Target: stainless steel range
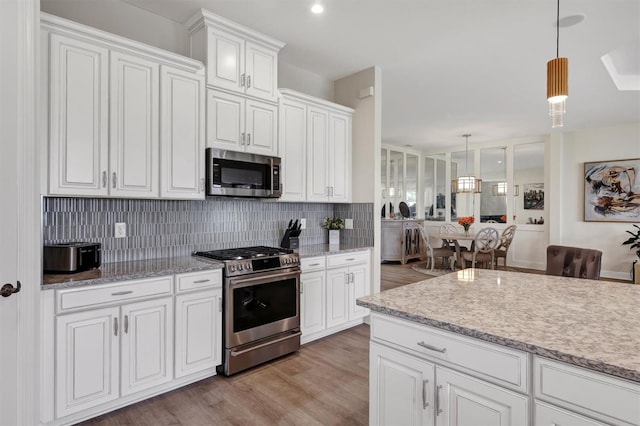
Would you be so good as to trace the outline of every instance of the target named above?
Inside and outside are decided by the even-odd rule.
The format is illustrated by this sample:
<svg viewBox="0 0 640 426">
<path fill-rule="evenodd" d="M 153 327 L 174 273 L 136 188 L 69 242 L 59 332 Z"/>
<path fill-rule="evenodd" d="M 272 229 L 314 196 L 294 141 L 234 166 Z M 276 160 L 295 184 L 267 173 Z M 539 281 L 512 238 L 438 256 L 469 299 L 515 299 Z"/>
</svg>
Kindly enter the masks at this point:
<svg viewBox="0 0 640 426">
<path fill-rule="evenodd" d="M 299 256 L 290 249 L 257 246 L 242 248 L 201 252 L 195 252 L 194 255 L 225 262 L 224 272 L 223 303 L 224 308 L 223 333 L 224 344 L 223 363 L 219 372 L 230 375 L 286 354 L 296 351 L 300 348 L 300 277 Z"/>
</svg>

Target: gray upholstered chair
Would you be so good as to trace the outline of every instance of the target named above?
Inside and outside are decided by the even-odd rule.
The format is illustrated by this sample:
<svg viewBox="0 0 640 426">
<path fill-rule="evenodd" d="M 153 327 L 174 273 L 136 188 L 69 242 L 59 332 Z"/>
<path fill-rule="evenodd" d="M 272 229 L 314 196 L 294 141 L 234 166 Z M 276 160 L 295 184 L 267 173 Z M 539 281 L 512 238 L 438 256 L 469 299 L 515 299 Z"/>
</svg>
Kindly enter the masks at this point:
<svg viewBox="0 0 640 426">
<path fill-rule="evenodd" d="M 473 249 L 466 252 L 461 252 L 461 257 L 466 262 L 471 262 L 471 267 L 474 268 L 477 262 L 481 262 L 489 264 L 493 270 L 495 263 L 494 251 L 500 240 L 498 232 L 495 228 L 488 227 L 480 230 L 473 241 L 472 245 Z"/>
<path fill-rule="evenodd" d="M 598 250 L 575 247 L 553 245 L 547 246 L 547 254 L 546 275 L 552 275 L 579 278 L 594 279 L 596 280 L 600 278 L 602 252 Z"/>
<path fill-rule="evenodd" d="M 441 257 L 443 260 L 443 264 L 446 264 L 449 268 L 453 270 L 454 266 L 454 261 L 455 253 L 453 248 L 447 247 L 437 247 L 435 248 L 431 246 L 428 233 L 426 231 L 421 225 L 418 225 L 419 232 L 423 241 L 428 259 L 427 264 L 428 266 L 430 262 L 430 270 L 433 271 L 435 262 L 435 259 Z"/>
<path fill-rule="evenodd" d="M 502 258 L 504 263 L 503 264 L 504 270 L 507 271 L 507 256 L 508 250 L 514 237 L 517 226 L 515 225 L 511 225 L 504 229 L 501 235 L 500 244 L 496 247 L 495 254 L 495 267 L 497 270 L 498 264 L 498 260 Z"/>
</svg>

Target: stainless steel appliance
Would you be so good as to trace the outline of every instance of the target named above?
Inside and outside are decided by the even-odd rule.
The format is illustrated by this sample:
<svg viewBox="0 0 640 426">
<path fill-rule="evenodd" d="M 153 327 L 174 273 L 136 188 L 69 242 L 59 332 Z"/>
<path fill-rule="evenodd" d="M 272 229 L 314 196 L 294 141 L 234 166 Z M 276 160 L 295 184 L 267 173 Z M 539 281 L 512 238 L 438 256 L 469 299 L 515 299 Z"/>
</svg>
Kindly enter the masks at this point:
<svg viewBox="0 0 640 426">
<path fill-rule="evenodd" d="M 296 351 L 300 348 L 300 270 L 298 254 L 289 249 L 258 246 L 233 249 L 202 252 L 195 252 L 194 255 L 224 262 L 223 315 L 223 363 L 218 372 L 230 375 L 286 354 Z"/>
<path fill-rule="evenodd" d="M 267 198 L 277 198 L 281 196 L 280 168 L 281 158 L 210 148 L 206 148 L 206 193 L 210 196 L 221 196 Z"/>
<path fill-rule="evenodd" d="M 73 242 L 69 243 L 55 244 L 50 244 L 44 245 L 43 256 L 43 268 L 45 272 L 72 273 L 98 268 L 101 263 L 101 243 Z"/>
</svg>

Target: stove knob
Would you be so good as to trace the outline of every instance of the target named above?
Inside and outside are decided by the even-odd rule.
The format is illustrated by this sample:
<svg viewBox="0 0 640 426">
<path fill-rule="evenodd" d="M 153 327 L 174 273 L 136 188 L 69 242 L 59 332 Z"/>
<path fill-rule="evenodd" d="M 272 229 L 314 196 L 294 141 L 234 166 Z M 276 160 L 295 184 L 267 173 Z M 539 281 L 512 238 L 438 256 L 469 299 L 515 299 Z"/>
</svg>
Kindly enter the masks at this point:
<svg viewBox="0 0 640 426">
<path fill-rule="evenodd" d="M 245 269 L 247 270 L 251 270 L 251 263 L 246 263 L 245 265 Z"/>
<path fill-rule="evenodd" d="M 229 265 L 229 271 L 231 272 L 235 272 L 236 268 L 235 265 Z"/>
</svg>

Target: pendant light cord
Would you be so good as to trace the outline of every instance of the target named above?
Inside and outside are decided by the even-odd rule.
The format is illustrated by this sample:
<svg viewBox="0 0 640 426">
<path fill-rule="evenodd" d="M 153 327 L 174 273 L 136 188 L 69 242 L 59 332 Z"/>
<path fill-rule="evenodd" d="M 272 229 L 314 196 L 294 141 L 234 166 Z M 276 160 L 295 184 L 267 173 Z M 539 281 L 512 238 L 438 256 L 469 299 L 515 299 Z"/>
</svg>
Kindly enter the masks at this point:
<svg viewBox="0 0 640 426">
<path fill-rule="evenodd" d="M 557 0 L 557 21 L 556 19 L 557 25 L 557 49 L 556 56 L 558 59 L 559 55 L 559 18 L 559 10 L 560 0 Z"/>
</svg>

